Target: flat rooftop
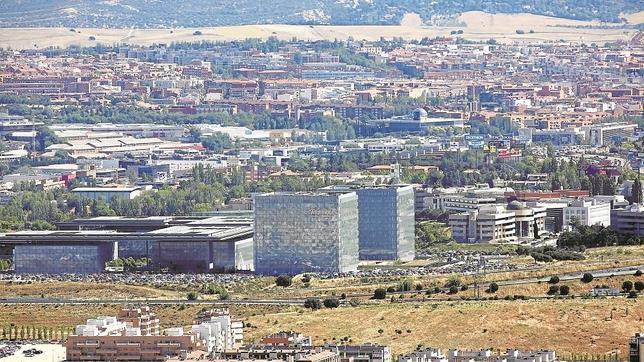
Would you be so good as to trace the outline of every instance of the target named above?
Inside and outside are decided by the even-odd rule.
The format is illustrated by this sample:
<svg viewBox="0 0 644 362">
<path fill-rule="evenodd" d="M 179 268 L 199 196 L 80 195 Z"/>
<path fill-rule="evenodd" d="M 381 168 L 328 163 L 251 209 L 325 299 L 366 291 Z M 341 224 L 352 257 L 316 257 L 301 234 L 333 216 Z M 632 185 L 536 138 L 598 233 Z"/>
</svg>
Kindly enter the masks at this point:
<svg viewBox="0 0 644 362">
<path fill-rule="evenodd" d="M 207 218 L 198 218 L 159 216 L 143 218 L 117 217 L 100 217 L 88 219 L 79 219 L 59 224 L 58 227 L 65 230 L 22 231 L 0 234 L 0 243 L 13 243 L 17 244 L 34 243 L 57 243 L 66 242 L 79 243 L 90 242 L 95 243 L 125 240 L 132 241 L 158 241 L 177 242 L 194 241 L 209 242 L 242 240 L 253 236 L 253 218 L 248 218 L 219 216 Z"/>
</svg>

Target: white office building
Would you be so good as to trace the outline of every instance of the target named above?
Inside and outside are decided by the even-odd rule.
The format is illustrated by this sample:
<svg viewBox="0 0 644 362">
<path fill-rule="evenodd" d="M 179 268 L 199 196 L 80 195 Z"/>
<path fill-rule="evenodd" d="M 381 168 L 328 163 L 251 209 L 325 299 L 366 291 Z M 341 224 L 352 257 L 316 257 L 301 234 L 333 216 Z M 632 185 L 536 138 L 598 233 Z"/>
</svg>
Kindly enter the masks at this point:
<svg viewBox="0 0 644 362">
<path fill-rule="evenodd" d="M 563 223 L 564 229 L 570 225 L 575 220 L 586 226 L 599 225 L 607 227 L 611 224 L 611 204 L 606 202 L 603 203 L 596 199 L 587 200 L 579 199 L 572 201 L 571 205 L 563 209 Z"/>
</svg>

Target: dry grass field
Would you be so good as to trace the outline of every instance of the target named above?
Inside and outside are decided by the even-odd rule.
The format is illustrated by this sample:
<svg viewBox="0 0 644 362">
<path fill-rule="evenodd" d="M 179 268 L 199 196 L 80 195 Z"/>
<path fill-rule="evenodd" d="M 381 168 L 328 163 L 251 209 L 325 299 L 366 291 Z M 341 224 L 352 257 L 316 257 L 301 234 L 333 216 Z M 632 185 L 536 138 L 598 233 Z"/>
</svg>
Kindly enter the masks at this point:
<svg viewBox="0 0 644 362">
<path fill-rule="evenodd" d="M 346 39 L 351 36 L 356 39 L 375 40 L 381 38 L 402 37 L 406 39 L 420 39 L 424 37 L 449 36 L 451 31 L 460 29 L 464 31 L 461 37 L 472 40 L 485 40 L 493 38 L 501 42 L 510 42 L 557 41 L 561 39 L 568 41 L 603 42 L 628 39 L 634 34 L 633 30 L 617 28 L 606 29 L 588 28 L 573 28 L 577 26 L 600 26 L 598 21 L 580 21 L 527 14 L 490 14 L 479 12 L 468 12 L 461 15 L 457 21 L 467 25 L 459 27 L 419 26 L 419 19 L 407 16 L 401 26 L 314 26 L 292 25 L 255 25 L 203 28 L 163 29 L 102 29 L 80 28 L 73 32 L 66 28 L 0 28 L 0 47 L 13 49 L 38 48 L 53 46 L 65 47 L 73 45 L 89 46 L 99 43 L 107 44 L 124 43 L 148 45 L 155 43 L 164 43 L 207 40 L 212 41 L 219 41 L 252 38 L 266 38 L 273 36 L 286 40 L 295 37 L 306 40 L 335 39 Z M 632 23 L 643 22 L 644 12 L 625 16 Z M 516 34 L 517 29 L 524 30 L 526 34 Z M 197 30 L 201 31 L 203 35 L 192 35 Z M 88 40 L 90 36 L 96 37 L 96 41 Z"/>
<path fill-rule="evenodd" d="M 125 299 L 144 298 L 148 299 L 169 298 L 177 298 L 180 294 L 177 292 L 147 287 L 115 284 L 84 283 L 78 282 L 43 282 L 41 283 L 20 284 L 18 283 L 0 283 L 0 297 L 40 297 L 41 295 L 47 298 L 91 299 L 102 299 L 106 298 L 117 299 Z"/>
<path fill-rule="evenodd" d="M 623 358 L 627 352 L 627 339 L 635 332 L 644 329 L 644 301 L 625 299 L 510 301 L 424 303 L 389 303 L 340 308 L 335 310 L 325 309 L 313 312 L 285 312 L 247 318 L 252 327 L 246 331 L 249 340 L 253 340 L 266 334 L 282 330 L 297 330 L 313 336 L 317 343 L 348 338 L 352 343 L 375 342 L 390 345 L 395 354 L 411 351 L 419 345 L 436 346 L 444 349 L 457 347 L 464 348 L 483 348 L 487 347 L 503 349 L 514 347 L 525 349 L 549 348 L 557 350 L 560 354 L 577 353 L 602 354 L 617 350 Z"/>
</svg>

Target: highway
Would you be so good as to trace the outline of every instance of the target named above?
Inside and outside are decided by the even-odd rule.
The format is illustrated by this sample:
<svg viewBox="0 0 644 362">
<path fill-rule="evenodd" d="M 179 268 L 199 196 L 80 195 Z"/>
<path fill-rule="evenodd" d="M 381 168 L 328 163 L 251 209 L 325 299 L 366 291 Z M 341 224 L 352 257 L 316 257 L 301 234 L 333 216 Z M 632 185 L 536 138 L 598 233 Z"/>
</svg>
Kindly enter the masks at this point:
<svg viewBox="0 0 644 362">
<path fill-rule="evenodd" d="M 55 304 L 78 305 L 117 304 L 126 304 L 131 303 L 157 305 L 193 304 L 220 305 L 256 305 L 279 306 L 299 306 L 304 305 L 305 298 L 275 299 L 254 299 L 232 300 L 199 300 L 177 299 L 86 299 L 88 300 L 54 298 L 13 297 L 14 298 L 0 298 L 0 303 L 7 304 Z M 584 273 L 591 273 L 595 279 L 616 276 L 632 275 L 638 270 L 644 270 L 644 265 L 585 271 L 557 275 L 561 281 L 575 280 L 580 279 Z M 539 278 L 529 278 L 499 281 L 495 282 L 500 286 L 516 285 L 548 282 L 551 276 Z M 369 293 L 354 294 L 347 295 L 347 300 L 353 298 L 368 298 L 373 295 Z M 417 293 L 424 293 L 426 289 L 422 290 L 415 290 L 400 292 L 386 293 L 390 295 L 396 294 Z M 481 283 L 480 287 L 488 287 L 490 283 Z M 472 283 L 469 287 L 476 287 Z"/>
</svg>

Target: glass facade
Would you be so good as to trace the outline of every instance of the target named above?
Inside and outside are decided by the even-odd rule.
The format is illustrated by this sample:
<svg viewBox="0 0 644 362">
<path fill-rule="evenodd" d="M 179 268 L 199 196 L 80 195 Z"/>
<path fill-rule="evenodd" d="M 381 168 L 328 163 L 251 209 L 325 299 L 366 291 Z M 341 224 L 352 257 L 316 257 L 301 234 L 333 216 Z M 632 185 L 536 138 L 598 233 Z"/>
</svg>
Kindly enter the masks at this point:
<svg viewBox="0 0 644 362">
<path fill-rule="evenodd" d="M 82 274 L 99 273 L 104 271 L 106 262 L 113 259 L 114 251 L 114 243 L 101 243 L 92 245 L 62 244 L 50 245 L 20 244 L 15 246 L 14 253 L 14 260 L 16 273 L 23 274 L 37 274 L 41 273 L 52 274 L 62 274 L 67 273 Z"/>
<path fill-rule="evenodd" d="M 258 274 L 270 275 L 287 274 L 292 275 L 307 272 L 334 273 L 353 271 L 357 270 L 358 258 L 358 202 L 356 193 L 344 194 L 270 194 L 255 196 L 255 231 L 254 236 L 255 258 L 255 269 Z"/>
<path fill-rule="evenodd" d="M 154 259 L 158 254 L 158 242 L 153 240 L 118 240 L 118 258 L 126 258 L 130 257 L 137 258 L 146 257 L 150 258 L 154 263 Z"/>
<path fill-rule="evenodd" d="M 158 262 L 161 267 L 169 267 L 172 271 L 181 272 L 206 272 L 210 270 L 212 257 L 211 242 L 177 242 L 169 241 L 167 242 L 158 242 L 158 256 L 156 260 L 152 257 L 154 263 Z"/>
<path fill-rule="evenodd" d="M 361 260 L 399 260 L 404 261 L 413 260 L 415 256 L 415 237 L 414 192 L 412 186 L 403 187 L 369 188 L 357 190 L 359 209 L 359 256 Z"/>
</svg>

